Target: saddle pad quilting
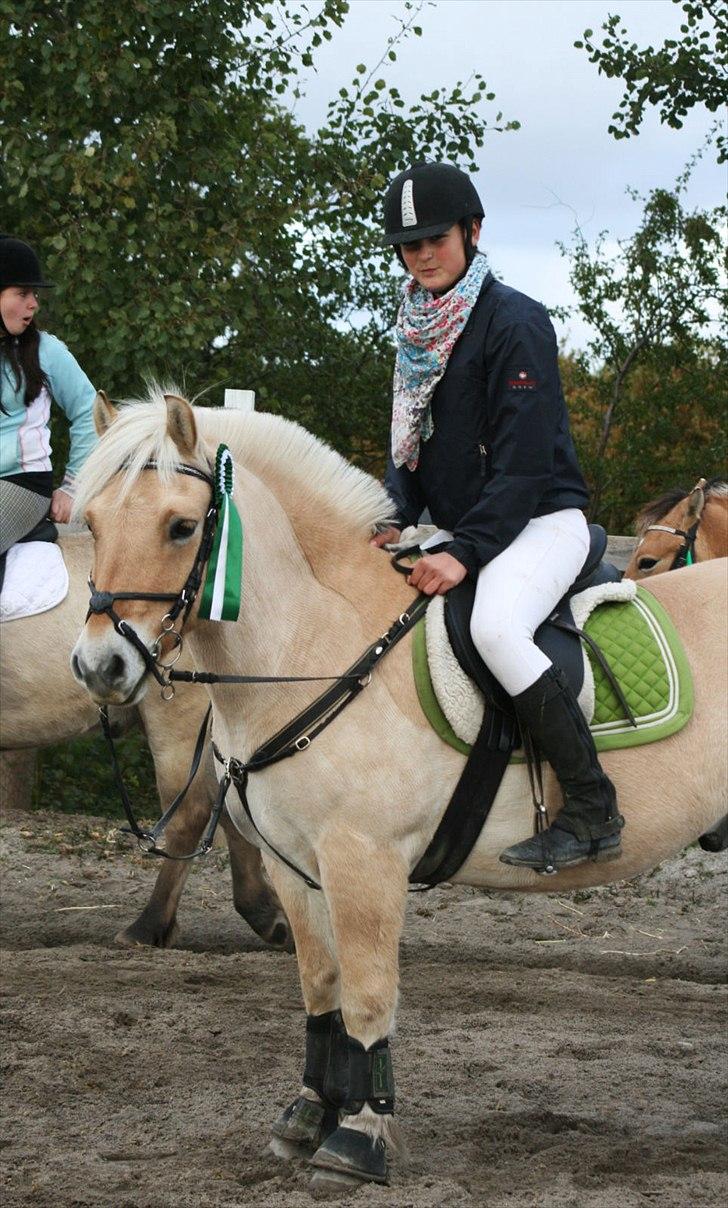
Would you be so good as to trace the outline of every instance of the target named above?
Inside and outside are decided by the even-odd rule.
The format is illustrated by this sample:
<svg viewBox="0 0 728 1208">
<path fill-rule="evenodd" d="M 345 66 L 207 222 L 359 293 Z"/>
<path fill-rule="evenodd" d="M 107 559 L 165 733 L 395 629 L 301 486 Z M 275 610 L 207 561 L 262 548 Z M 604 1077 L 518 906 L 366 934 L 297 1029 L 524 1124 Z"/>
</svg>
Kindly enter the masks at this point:
<svg viewBox="0 0 728 1208">
<path fill-rule="evenodd" d="M 609 750 L 657 741 L 682 728 L 693 713 L 693 692 L 691 672 L 679 638 L 668 615 L 653 595 L 638 586 L 632 603 L 611 603 L 595 607 L 589 591 L 574 599 L 574 612 L 577 625 L 584 628 L 602 649 L 618 679 L 638 723 L 636 730 L 622 714 L 622 710 L 610 684 L 596 660 L 589 654 L 587 673 L 594 692 L 594 712 L 591 726 L 597 750 Z M 440 737 L 462 753 L 468 754 L 471 746 L 456 735 L 439 702 L 429 674 L 425 620 L 414 629 L 412 647 L 413 667 L 418 694 L 423 711 Z"/>
<path fill-rule="evenodd" d="M 664 738 L 682 728 L 693 713 L 692 675 L 681 642 L 668 615 L 654 595 L 638 586 L 633 604 L 615 604 L 595 609 L 585 624 L 586 631 L 599 645 L 616 674 L 626 698 L 638 721 L 636 731 L 625 717 L 609 681 L 588 652 L 594 675 L 595 711 L 591 726 L 598 750 L 606 750 L 627 747 Z"/>
</svg>

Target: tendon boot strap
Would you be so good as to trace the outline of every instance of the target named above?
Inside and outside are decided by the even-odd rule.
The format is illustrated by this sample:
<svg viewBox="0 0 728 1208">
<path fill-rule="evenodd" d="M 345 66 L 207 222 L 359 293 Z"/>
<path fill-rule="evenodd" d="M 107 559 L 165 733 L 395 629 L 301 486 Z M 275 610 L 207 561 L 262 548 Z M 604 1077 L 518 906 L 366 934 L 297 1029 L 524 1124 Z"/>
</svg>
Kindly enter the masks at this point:
<svg viewBox="0 0 728 1208">
<path fill-rule="evenodd" d="M 340 1108 L 347 1099 L 349 1082 L 349 1061 L 348 1038 L 340 1010 L 329 1013 L 331 1017 L 328 1056 L 323 1084 L 323 1098 L 330 1106 Z"/>
<path fill-rule="evenodd" d="M 338 1012 L 333 1011 L 318 1015 L 307 1015 L 306 1031 L 305 1067 L 302 1081 L 303 1085 L 315 1091 L 321 1099 L 325 1099 L 324 1084 L 329 1060 L 330 1040 L 333 1021 Z"/>
<path fill-rule="evenodd" d="M 368 1050 L 352 1037 L 348 1037 L 349 1077 L 349 1091 L 343 1110 L 348 1114 L 358 1114 L 366 1102 L 376 1114 L 386 1115 L 394 1112 L 394 1078 L 388 1038 L 380 1039 Z"/>
</svg>

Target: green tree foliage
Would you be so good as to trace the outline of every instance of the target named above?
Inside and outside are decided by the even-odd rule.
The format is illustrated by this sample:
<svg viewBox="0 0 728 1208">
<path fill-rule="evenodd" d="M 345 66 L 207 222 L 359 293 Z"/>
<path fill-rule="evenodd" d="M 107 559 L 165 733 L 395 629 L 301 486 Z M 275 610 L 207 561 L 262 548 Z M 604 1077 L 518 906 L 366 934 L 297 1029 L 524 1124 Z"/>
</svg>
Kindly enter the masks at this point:
<svg viewBox="0 0 728 1208">
<path fill-rule="evenodd" d="M 470 166 L 489 129 L 515 127 L 498 116 L 489 128 L 479 102 L 494 99 L 479 75 L 447 92 L 436 88 L 409 106 L 385 77 L 402 38 L 419 35 L 418 7 L 407 2 L 377 65 L 357 64 L 352 83 L 331 100 L 322 128 L 309 134 L 295 117 L 295 105 L 320 48 L 346 20 L 346 0 L 280 5 L 271 0 L 139 0 L 114 5 L 105 0 L 0 0 L 0 193 L 3 199 L 3 227 L 35 243 L 57 288 L 49 318 L 96 384 L 119 398 L 139 393 L 145 374 L 177 383 L 190 394 L 211 387 L 210 401 L 220 404 L 225 384 L 257 390 L 258 405 L 299 419 L 351 457 L 375 469 L 385 441 L 397 285 L 379 243 L 376 219 L 386 179 L 416 157 L 446 158 Z"/>
<path fill-rule="evenodd" d="M 608 129 L 617 138 L 626 138 L 638 133 L 647 107 L 657 106 L 662 122 L 674 128 L 681 128 L 686 115 L 696 104 L 702 104 L 712 113 L 724 112 L 728 93 L 728 17 L 724 0 L 672 0 L 683 9 L 683 21 L 680 27 L 681 38 L 666 39 L 661 47 L 640 48 L 631 40 L 620 15 L 610 15 L 601 27 L 604 35 L 599 46 L 591 29 L 586 30 L 575 46 L 588 52 L 589 58 L 608 78 L 621 78 L 625 85 L 624 95 Z M 728 142 L 724 134 L 716 138 L 719 163 L 728 160 Z"/>
<path fill-rule="evenodd" d="M 105 739 L 100 735 L 92 735 L 39 750 L 37 755 L 36 774 L 31 803 L 33 809 L 51 809 L 64 813 L 77 813 L 121 819 L 125 816 Z M 143 734 L 137 730 L 118 739 L 116 745 L 124 781 L 138 818 L 155 818 L 159 813 L 159 800 L 156 789 L 153 762 Z"/>
<path fill-rule="evenodd" d="M 583 464 L 592 488 L 592 514 L 613 531 L 620 531 L 642 501 L 676 481 L 723 473 L 725 448 L 720 429 L 726 413 L 726 321 L 722 233 L 726 215 L 724 206 L 711 211 L 689 211 L 685 202 L 690 166 L 671 190 L 655 189 L 642 199 L 644 206 L 639 228 L 631 237 L 609 245 L 604 231 L 592 248 L 579 230 L 571 246 L 561 251 L 570 258 L 570 280 L 578 299 L 578 310 L 595 332 L 580 360 L 582 376 L 572 408 Z"/>
</svg>

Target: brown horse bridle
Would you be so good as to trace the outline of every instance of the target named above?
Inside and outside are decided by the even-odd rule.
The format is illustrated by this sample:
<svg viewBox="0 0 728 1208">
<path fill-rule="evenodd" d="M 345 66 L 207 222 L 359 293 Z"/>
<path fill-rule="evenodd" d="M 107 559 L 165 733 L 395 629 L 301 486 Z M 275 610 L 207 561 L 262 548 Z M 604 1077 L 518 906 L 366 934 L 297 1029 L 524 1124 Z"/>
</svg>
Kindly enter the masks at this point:
<svg viewBox="0 0 728 1208">
<path fill-rule="evenodd" d="M 687 531 L 670 526 L 655 524 L 647 527 L 643 532 L 658 531 L 665 532 L 683 539 L 683 543 L 678 549 L 669 570 L 679 569 L 687 565 L 691 565 L 696 561 L 695 550 L 695 541 L 700 522 L 700 517 Z"/>
<path fill-rule="evenodd" d="M 665 532 L 682 539 L 682 544 L 678 549 L 669 570 L 679 569 L 685 566 L 693 565 L 696 559 L 695 543 L 705 504 L 705 496 L 703 496 L 703 503 L 698 516 L 693 525 L 686 530 L 662 524 L 653 524 L 646 527 L 642 536 L 642 541 L 647 532 L 654 531 Z M 686 497 L 688 499 L 698 490 L 703 490 L 706 486 L 707 480 L 701 477 Z"/>
</svg>

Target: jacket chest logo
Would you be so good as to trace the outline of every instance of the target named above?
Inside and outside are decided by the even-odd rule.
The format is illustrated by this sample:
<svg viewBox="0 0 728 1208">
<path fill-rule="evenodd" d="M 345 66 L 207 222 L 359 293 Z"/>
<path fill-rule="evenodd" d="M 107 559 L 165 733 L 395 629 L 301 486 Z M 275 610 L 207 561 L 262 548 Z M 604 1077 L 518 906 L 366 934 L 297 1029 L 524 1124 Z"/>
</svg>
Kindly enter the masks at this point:
<svg viewBox="0 0 728 1208">
<path fill-rule="evenodd" d="M 538 384 L 537 380 L 531 371 L 525 368 L 518 368 L 520 369 L 507 371 L 507 389 L 515 391 L 532 391 L 536 388 Z"/>
</svg>

